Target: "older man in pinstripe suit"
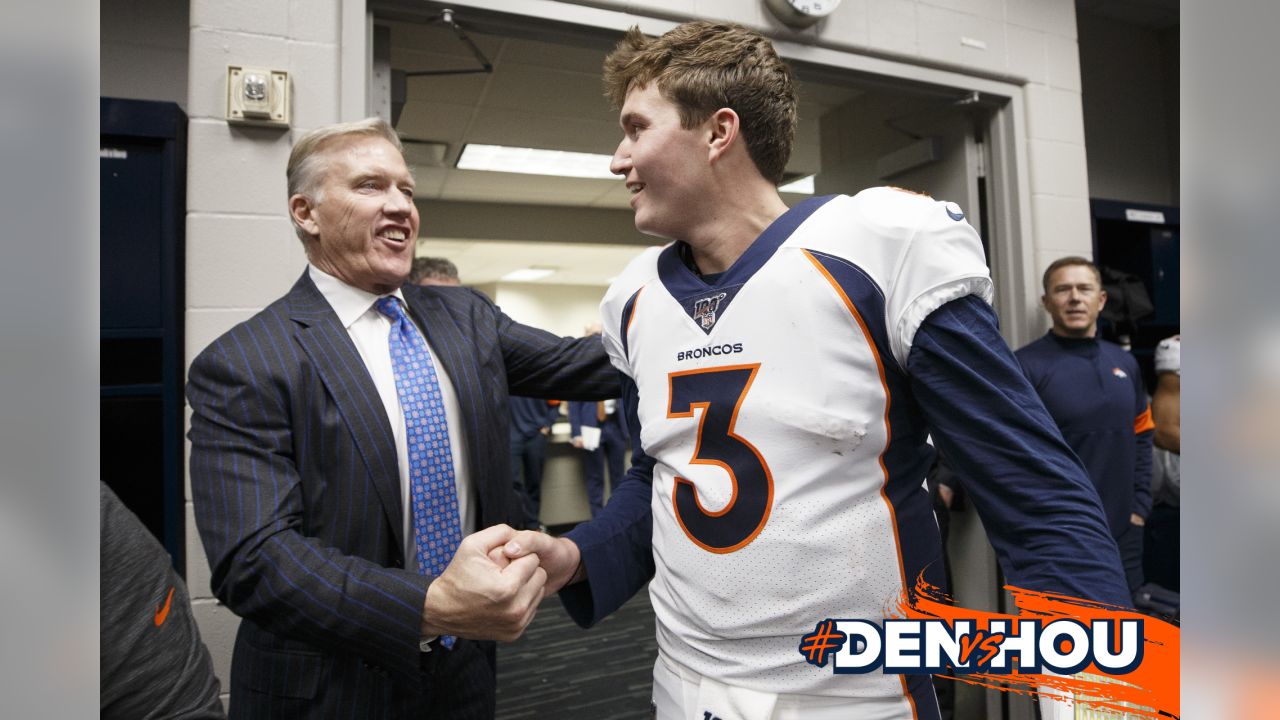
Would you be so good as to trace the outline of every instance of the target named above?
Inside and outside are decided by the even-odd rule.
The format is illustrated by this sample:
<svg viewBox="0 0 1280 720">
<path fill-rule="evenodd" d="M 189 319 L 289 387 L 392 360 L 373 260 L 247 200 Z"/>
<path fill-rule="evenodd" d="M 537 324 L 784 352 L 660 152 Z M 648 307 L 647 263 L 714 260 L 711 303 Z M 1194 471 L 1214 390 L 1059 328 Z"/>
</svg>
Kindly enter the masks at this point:
<svg viewBox="0 0 1280 720">
<path fill-rule="evenodd" d="M 231 717 L 389 717 L 486 718 L 494 713 L 493 642 L 517 638 L 531 619 L 542 596 L 545 574 L 534 557 L 495 562 L 489 554 L 514 534 L 504 524 L 512 500 L 507 445 L 508 392 L 540 397 L 596 399 L 617 395 L 617 381 L 597 338 L 571 341 L 515 323 L 477 292 L 462 288 L 406 286 L 419 225 L 412 180 L 393 130 L 377 118 L 313 131 L 298 142 L 288 163 L 289 213 L 310 263 L 289 294 L 214 341 L 190 367 L 188 393 L 192 409 L 190 473 L 196 518 L 212 571 L 213 590 L 241 618 L 230 679 Z M 435 366 L 447 429 L 463 540 L 446 568 L 435 577 L 418 572 L 404 423 L 388 337 L 392 322 L 374 307 L 375 302 L 391 295 L 404 305 Z"/>
</svg>

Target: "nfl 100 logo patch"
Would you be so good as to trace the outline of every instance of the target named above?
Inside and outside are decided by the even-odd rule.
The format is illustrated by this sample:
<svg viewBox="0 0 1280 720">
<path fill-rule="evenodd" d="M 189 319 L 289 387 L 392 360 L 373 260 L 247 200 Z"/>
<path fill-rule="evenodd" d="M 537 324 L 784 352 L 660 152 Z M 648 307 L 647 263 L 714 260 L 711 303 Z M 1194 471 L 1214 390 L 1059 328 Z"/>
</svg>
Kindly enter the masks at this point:
<svg viewBox="0 0 1280 720">
<path fill-rule="evenodd" d="M 727 293 L 722 292 L 705 298 L 701 298 L 695 301 L 694 305 L 693 318 L 699 324 L 702 329 L 707 330 L 714 326 L 721 303 L 726 297 Z"/>
</svg>

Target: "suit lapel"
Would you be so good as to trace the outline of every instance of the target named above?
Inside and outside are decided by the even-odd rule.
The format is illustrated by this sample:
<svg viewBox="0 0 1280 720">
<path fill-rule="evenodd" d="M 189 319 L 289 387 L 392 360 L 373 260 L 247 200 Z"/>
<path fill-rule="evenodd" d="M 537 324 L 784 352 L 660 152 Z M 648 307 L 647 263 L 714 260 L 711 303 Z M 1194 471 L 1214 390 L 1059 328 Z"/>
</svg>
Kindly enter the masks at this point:
<svg viewBox="0 0 1280 720">
<path fill-rule="evenodd" d="M 290 317 L 297 325 L 295 334 L 351 432 L 355 445 L 363 460 L 395 537 L 395 547 L 399 550 L 404 547 L 403 510 L 396 448 L 388 418 L 377 389 L 350 337 L 327 301 L 305 272 L 289 293 Z"/>
<path fill-rule="evenodd" d="M 455 350 L 465 343 L 465 337 L 439 298 L 426 292 L 414 292 L 412 288 L 406 287 L 403 290 L 411 314 L 424 331 L 433 351 L 454 383 L 456 391 L 459 383 L 460 373 L 470 372 L 470 366 L 474 364 L 470 356 L 462 356 Z M 463 367 L 464 361 L 469 367 Z"/>
</svg>

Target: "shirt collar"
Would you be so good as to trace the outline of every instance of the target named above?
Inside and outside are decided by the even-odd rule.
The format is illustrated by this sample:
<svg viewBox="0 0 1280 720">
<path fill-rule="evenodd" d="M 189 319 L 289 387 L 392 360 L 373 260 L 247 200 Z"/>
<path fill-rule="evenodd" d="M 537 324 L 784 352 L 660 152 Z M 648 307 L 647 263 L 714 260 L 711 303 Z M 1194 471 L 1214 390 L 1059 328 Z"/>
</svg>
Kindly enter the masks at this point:
<svg viewBox="0 0 1280 720">
<path fill-rule="evenodd" d="M 320 292 L 330 304 L 344 327 L 348 329 L 361 317 L 372 308 L 375 301 L 388 295 L 397 297 L 404 306 L 405 301 L 402 291 L 398 287 L 394 292 L 383 295 L 376 295 L 349 285 L 309 263 L 310 277 Z"/>
<path fill-rule="evenodd" d="M 1055 342 L 1061 346 L 1067 348 L 1086 348 L 1098 346 L 1100 333 L 1087 337 L 1070 337 L 1057 334 L 1051 328 L 1046 334 Z"/>
</svg>

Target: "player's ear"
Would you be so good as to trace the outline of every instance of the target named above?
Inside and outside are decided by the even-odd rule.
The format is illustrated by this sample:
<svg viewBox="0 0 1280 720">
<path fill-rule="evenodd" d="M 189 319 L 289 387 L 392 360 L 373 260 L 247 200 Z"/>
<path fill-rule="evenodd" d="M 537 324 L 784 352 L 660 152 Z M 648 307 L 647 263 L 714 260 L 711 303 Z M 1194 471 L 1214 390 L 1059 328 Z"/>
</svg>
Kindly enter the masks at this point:
<svg viewBox="0 0 1280 720">
<path fill-rule="evenodd" d="M 710 160 L 713 162 L 722 155 L 738 141 L 740 127 L 740 120 L 736 112 L 729 108 L 721 108 L 713 113 L 708 119 Z"/>
</svg>

